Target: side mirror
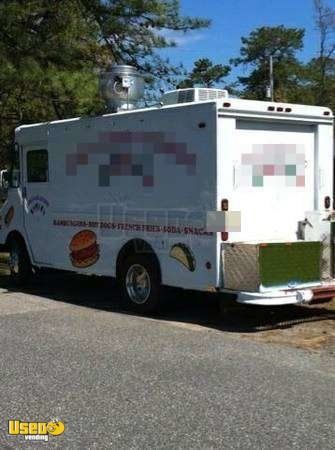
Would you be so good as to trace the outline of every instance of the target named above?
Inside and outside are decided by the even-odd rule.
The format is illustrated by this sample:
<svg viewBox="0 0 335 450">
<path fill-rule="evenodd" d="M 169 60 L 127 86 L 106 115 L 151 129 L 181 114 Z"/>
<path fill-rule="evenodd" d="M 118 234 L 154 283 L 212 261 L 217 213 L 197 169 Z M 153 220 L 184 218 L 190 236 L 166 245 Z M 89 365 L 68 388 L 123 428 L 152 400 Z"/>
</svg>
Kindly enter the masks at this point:
<svg viewBox="0 0 335 450">
<path fill-rule="evenodd" d="M 0 171 L 0 188 L 4 191 L 6 192 L 8 190 L 9 186 L 9 171 L 6 169 Z"/>
</svg>

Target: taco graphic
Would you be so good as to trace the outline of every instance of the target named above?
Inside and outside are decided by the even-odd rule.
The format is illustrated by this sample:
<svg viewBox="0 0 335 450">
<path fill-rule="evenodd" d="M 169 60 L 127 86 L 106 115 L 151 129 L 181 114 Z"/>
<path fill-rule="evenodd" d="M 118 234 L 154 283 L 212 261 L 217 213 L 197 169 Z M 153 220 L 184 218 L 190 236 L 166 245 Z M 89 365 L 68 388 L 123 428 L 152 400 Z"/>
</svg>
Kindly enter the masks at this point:
<svg viewBox="0 0 335 450">
<path fill-rule="evenodd" d="M 70 258 L 73 266 L 80 268 L 85 268 L 90 266 L 96 263 L 99 258 L 99 247 L 97 243 L 97 236 L 93 231 L 89 230 L 82 230 L 73 236 L 69 245 L 70 254 Z"/>
<path fill-rule="evenodd" d="M 178 244 L 173 245 L 170 251 L 170 256 L 178 261 L 183 265 L 189 270 L 192 272 L 195 271 L 196 265 L 195 259 L 193 254 L 189 247 L 182 243 L 178 243 Z"/>
</svg>

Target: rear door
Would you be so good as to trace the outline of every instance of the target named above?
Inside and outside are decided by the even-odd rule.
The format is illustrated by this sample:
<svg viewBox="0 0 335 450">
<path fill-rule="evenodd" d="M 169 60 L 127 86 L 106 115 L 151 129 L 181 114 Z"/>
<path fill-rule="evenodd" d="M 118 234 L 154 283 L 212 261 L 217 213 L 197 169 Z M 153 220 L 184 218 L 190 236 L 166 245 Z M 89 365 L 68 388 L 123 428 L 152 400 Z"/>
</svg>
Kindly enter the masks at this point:
<svg viewBox="0 0 335 450">
<path fill-rule="evenodd" d="M 233 137 L 230 142 L 230 148 L 226 150 L 230 156 L 232 167 L 232 187 L 227 194 L 230 201 L 230 209 L 241 211 L 241 218 L 242 224 L 241 233 L 234 233 L 233 240 L 261 240 L 297 240 L 298 222 L 304 220 L 306 211 L 314 210 L 314 197 L 315 187 L 314 164 L 315 126 L 296 123 L 289 123 L 243 120 L 237 119 L 234 123 Z M 225 151 L 225 144 L 221 148 Z"/>
</svg>

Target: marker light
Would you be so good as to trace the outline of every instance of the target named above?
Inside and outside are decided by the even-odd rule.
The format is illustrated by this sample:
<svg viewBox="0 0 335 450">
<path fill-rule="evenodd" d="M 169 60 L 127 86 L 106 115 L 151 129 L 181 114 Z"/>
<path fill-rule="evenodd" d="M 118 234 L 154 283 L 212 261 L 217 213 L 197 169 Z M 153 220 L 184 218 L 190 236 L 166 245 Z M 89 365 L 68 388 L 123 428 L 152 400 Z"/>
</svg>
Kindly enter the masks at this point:
<svg viewBox="0 0 335 450">
<path fill-rule="evenodd" d="M 221 204 L 221 210 L 224 211 L 228 211 L 229 207 L 229 203 L 228 199 L 222 199 Z M 221 240 L 223 241 L 227 241 L 229 238 L 229 233 L 227 232 L 221 232 Z"/>
<path fill-rule="evenodd" d="M 223 241 L 227 241 L 229 238 L 229 233 L 227 232 L 221 232 L 221 240 Z"/>
<path fill-rule="evenodd" d="M 229 207 L 229 203 L 228 199 L 222 199 L 221 204 L 221 210 L 224 211 L 228 211 Z"/>
</svg>

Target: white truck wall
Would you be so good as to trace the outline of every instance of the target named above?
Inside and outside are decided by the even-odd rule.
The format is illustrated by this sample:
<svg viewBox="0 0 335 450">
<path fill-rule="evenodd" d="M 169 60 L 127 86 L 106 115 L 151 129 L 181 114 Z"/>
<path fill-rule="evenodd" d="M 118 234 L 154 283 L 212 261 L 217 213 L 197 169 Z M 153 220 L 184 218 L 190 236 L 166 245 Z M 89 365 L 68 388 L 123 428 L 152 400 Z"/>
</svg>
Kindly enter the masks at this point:
<svg viewBox="0 0 335 450">
<path fill-rule="evenodd" d="M 216 103 L 210 103 L 179 108 L 168 108 L 119 114 L 50 124 L 48 128 L 48 144 L 31 136 L 38 128 L 27 128 L 18 133 L 18 142 L 23 145 L 25 161 L 27 149 L 47 148 L 49 153 L 49 183 L 27 183 L 27 205 L 36 200 L 43 203 L 44 215 L 27 215 L 27 235 L 35 262 L 40 265 L 103 275 L 114 275 L 117 255 L 122 246 L 131 239 L 140 238 L 148 242 L 154 249 L 160 261 L 164 284 L 195 289 L 205 289 L 217 285 L 216 247 L 217 237 L 215 233 L 204 233 L 204 220 L 206 211 L 216 209 Z M 99 257 L 95 264 L 87 268 L 75 269 L 71 261 L 69 245 L 74 235 L 84 229 L 94 230 L 99 248 Z M 172 246 L 180 244 L 189 248 L 195 263 L 195 270 L 191 271 L 170 255 Z M 135 224 L 142 224 L 145 229 L 124 230 Z M 199 211 L 203 215 L 199 222 Z M 210 268 L 206 268 L 206 263 L 210 263 Z"/>
<path fill-rule="evenodd" d="M 333 185 L 333 165 L 332 124 L 303 123 L 297 120 L 283 121 L 274 121 L 220 116 L 218 124 L 218 208 L 222 198 L 228 198 L 230 211 L 241 211 L 241 232 L 230 233 L 229 242 L 248 242 L 297 241 L 298 224 L 306 218 L 309 211 L 318 210 L 324 212 L 324 197 L 328 194 L 332 199 Z"/>
<path fill-rule="evenodd" d="M 330 196 L 331 200 L 333 197 L 334 170 L 334 150 L 333 146 L 334 138 L 334 134 L 333 126 L 326 124 L 319 124 L 317 133 L 315 135 L 315 158 L 316 162 L 315 179 L 316 192 L 314 209 L 318 211 L 324 211 L 324 200 L 325 196 Z"/>
</svg>

